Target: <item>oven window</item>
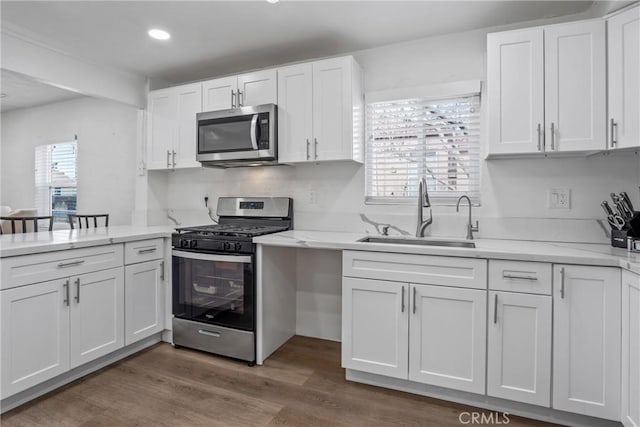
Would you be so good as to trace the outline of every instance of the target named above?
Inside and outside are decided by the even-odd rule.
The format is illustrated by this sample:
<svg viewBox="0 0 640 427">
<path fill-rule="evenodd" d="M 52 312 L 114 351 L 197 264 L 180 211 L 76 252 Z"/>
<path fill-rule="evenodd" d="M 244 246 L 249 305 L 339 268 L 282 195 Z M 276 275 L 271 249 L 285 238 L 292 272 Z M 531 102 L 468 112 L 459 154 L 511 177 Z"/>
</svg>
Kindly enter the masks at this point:
<svg viewBox="0 0 640 427">
<path fill-rule="evenodd" d="M 198 153 L 209 153 L 253 150 L 251 139 L 251 122 L 254 115 L 245 115 L 233 117 L 218 119 L 203 120 L 198 123 Z"/>
<path fill-rule="evenodd" d="M 253 330 L 254 292 L 253 268 L 251 263 L 208 260 L 186 258 L 173 255 L 173 314 L 182 318 L 248 330 Z"/>
</svg>

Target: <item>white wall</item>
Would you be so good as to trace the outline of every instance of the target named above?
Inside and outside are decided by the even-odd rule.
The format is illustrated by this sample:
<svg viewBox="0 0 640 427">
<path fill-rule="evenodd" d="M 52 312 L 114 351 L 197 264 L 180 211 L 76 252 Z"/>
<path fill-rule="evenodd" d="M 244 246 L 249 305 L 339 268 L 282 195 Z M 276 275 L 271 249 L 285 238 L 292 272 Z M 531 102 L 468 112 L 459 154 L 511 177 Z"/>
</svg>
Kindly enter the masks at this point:
<svg viewBox="0 0 640 427">
<path fill-rule="evenodd" d="M 640 157 L 634 154 L 581 158 L 500 160 L 482 161 L 482 205 L 473 215 L 480 220 L 480 237 L 593 242 L 607 242 L 607 234 L 596 219 L 604 219 L 600 204 L 611 192 L 627 191 L 639 207 Z M 176 171 L 168 174 L 168 207 L 182 223 L 209 222 L 202 199 L 208 193 L 213 207 L 217 197 L 223 195 L 283 195 L 295 198 L 296 229 L 329 229 L 376 233 L 375 227 L 362 223 L 359 214 L 365 214 L 374 221 L 393 224 L 412 234 L 415 229 L 415 206 L 373 206 L 364 204 L 364 167 L 354 164 L 341 163 L 269 168 L 221 170 L 201 169 Z M 465 80 L 485 80 L 486 29 L 424 39 L 357 52 L 353 54 L 364 70 L 366 92 Z M 465 237 L 466 212 L 456 213 L 454 207 L 434 207 L 434 224 L 430 231 L 432 235 Z M 547 209 L 547 191 L 555 187 L 571 188 L 572 209 L 567 212 Z M 311 194 L 318 200 L 313 204 Z M 150 177 L 151 182 L 160 178 Z"/>
<path fill-rule="evenodd" d="M 134 188 L 137 126 L 137 109 L 120 103 L 92 98 L 82 98 L 28 109 L 8 111 L 2 114 L 1 168 L 0 205 L 8 205 L 14 208 L 34 206 L 34 149 L 36 145 L 72 140 L 74 135 L 78 135 L 78 211 L 89 213 L 109 213 L 111 225 L 130 224 L 134 203 L 135 192 Z"/>
</svg>

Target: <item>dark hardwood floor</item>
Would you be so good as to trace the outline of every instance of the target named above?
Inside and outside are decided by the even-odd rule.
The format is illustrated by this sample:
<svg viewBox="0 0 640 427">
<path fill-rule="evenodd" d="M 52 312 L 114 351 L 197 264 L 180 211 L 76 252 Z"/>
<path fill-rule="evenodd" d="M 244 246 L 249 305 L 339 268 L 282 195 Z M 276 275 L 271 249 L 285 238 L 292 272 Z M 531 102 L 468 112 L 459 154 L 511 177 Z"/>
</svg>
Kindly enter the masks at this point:
<svg viewBox="0 0 640 427">
<path fill-rule="evenodd" d="M 1 426 L 201 426 L 257 426 L 261 425 L 312 426 L 460 426 L 459 416 L 461 412 L 479 411 L 474 408 L 415 395 L 344 381 L 344 370 L 340 368 L 340 343 L 302 337 L 294 337 L 267 360 L 263 366 L 248 367 L 246 363 L 185 349 L 175 349 L 169 344 L 161 343 L 2 415 Z M 549 424 L 510 416 L 510 426 L 541 426 Z"/>
</svg>

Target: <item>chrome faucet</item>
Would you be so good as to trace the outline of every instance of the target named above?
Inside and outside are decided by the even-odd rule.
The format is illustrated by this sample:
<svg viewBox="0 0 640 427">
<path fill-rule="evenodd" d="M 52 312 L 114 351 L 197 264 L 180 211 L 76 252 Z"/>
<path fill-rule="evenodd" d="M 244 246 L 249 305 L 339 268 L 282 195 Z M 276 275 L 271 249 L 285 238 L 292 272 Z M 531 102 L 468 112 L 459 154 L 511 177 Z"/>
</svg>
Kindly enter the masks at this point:
<svg viewBox="0 0 640 427">
<path fill-rule="evenodd" d="M 431 207 L 429 200 L 426 182 L 426 178 L 422 177 L 419 182 L 418 195 L 418 209 L 417 222 L 416 237 L 424 237 L 424 232 L 427 227 L 433 223 L 431 208 L 429 212 L 431 214 L 427 220 L 423 220 L 423 207 Z"/>
<path fill-rule="evenodd" d="M 467 201 L 469 206 L 469 218 L 467 228 L 467 235 L 466 240 L 473 240 L 473 232 L 479 232 L 479 224 L 477 220 L 475 227 L 472 223 L 472 204 L 468 196 L 464 195 L 458 199 L 456 208 L 456 212 L 460 212 L 459 211 L 460 202 L 464 199 L 468 200 Z"/>
</svg>

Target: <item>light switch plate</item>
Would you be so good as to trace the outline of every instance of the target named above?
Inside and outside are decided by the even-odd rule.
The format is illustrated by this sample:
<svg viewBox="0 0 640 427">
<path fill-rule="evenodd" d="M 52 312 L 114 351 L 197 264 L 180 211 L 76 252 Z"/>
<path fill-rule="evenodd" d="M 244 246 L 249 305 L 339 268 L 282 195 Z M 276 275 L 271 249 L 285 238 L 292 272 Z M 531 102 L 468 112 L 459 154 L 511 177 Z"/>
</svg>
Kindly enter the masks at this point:
<svg viewBox="0 0 640 427">
<path fill-rule="evenodd" d="M 551 188 L 548 193 L 548 209 L 571 210 L 571 190 L 567 188 Z"/>
</svg>

